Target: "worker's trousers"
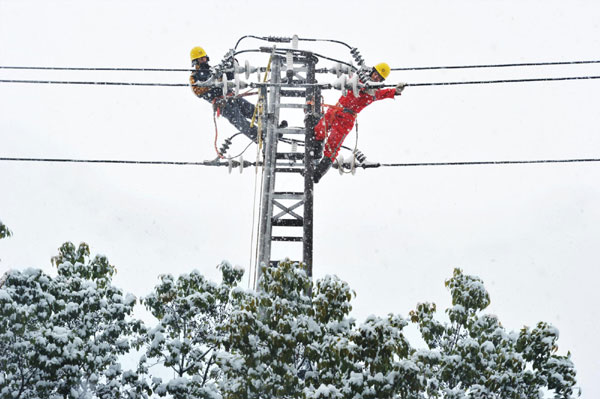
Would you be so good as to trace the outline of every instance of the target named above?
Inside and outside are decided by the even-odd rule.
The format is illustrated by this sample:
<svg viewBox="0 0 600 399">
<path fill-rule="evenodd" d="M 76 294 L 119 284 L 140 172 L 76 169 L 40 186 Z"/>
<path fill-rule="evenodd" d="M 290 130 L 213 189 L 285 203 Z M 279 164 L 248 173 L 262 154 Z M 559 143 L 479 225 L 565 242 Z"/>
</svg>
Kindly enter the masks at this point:
<svg viewBox="0 0 600 399">
<path fill-rule="evenodd" d="M 242 98 L 228 98 L 227 100 L 220 108 L 221 115 L 226 118 L 229 122 L 241 132 L 250 138 L 251 140 L 256 141 L 257 137 L 257 126 L 251 127 L 251 121 L 256 107 L 248 101 Z"/>
<path fill-rule="evenodd" d="M 353 127 L 356 119 L 355 115 L 339 109 L 330 108 L 325 114 L 315 127 L 315 139 L 321 141 L 327 138 L 324 148 L 324 157 L 327 157 L 334 161 L 346 137 Z"/>
</svg>

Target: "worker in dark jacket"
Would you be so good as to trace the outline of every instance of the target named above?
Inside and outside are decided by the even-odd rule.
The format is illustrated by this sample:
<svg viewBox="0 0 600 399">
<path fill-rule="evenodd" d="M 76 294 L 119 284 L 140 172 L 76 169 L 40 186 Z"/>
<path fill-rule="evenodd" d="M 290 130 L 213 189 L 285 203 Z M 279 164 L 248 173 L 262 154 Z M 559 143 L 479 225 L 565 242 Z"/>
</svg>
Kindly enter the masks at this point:
<svg viewBox="0 0 600 399">
<path fill-rule="evenodd" d="M 208 87 L 196 86 L 195 83 L 206 81 L 213 77 L 213 73 L 208 63 L 209 58 L 205 50 L 200 47 L 194 47 L 190 54 L 192 65 L 195 70 L 190 77 L 190 84 L 195 95 L 213 104 L 216 110 L 241 132 L 255 142 L 257 139 L 257 126 L 251 127 L 251 123 L 255 110 L 255 106 L 248 101 L 240 97 L 233 96 L 233 91 L 228 91 L 227 97 L 224 97 L 222 87 Z M 227 72 L 227 79 L 231 81 L 234 77 L 233 72 Z"/>
<path fill-rule="evenodd" d="M 315 138 L 319 141 L 327 140 L 324 147 L 323 157 L 315 169 L 314 176 L 315 183 L 319 181 L 329 169 L 334 161 L 345 138 L 354 126 L 357 114 L 372 102 L 400 95 L 406 85 L 402 83 L 395 88 L 383 89 L 375 90 L 362 88 L 359 92 L 359 96 L 355 96 L 353 91 L 349 90 L 347 94 L 339 99 L 336 106 L 330 106 L 325 114 L 315 127 Z M 390 68 L 388 64 L 384 63 L 378 63 L 372 70 L 370 76 L 370 80 L 374 82 L 381 82 L 390 75 Z"/>
</svg>

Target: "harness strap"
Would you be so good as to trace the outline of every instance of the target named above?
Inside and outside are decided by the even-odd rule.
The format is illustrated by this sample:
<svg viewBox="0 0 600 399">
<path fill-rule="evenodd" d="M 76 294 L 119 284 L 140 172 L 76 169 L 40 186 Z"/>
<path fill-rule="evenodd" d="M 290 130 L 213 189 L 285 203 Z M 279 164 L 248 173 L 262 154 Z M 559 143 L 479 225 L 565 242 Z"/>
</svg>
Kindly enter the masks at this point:
<svg viewBox="0 0 600 399">
<path fill-rule="evenodd" d="M 335 105 L 327 104 L 322 104 L 323 107 L 327 107 L 336 111 L 340 112 L 344 112 L 354 116 L 358 115 L 357 114 L 355 111 L 349 108 L 341 106 L 339 102 Z"/>
</svg>

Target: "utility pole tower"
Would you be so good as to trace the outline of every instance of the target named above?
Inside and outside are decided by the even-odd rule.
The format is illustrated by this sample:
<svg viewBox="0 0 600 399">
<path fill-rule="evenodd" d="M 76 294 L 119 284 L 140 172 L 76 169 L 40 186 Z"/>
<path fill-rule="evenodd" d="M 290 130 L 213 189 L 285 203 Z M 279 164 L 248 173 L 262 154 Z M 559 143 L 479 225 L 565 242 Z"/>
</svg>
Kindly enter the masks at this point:
<svg viewBox="0 0 600 399">
<path fill-rule="evenodd" d="M 284 52 L 272 52 L 270 81 L 259 84 L 261 97 L 263 101 L 262 110 L 259 115 L 264 135 L 264 156 L 258 242 L 258 275 L 260 279 L 262 265 L 269 266 L 276 264 L 280 259 L 273 259 L 272 252 L 275 246 L 287 243 L 301 246 L 301 259 L 291 259 L 295 261 L 300 261 L 306 266 L 308 275 L 312 279 L 313 257 L 313 182 L 314 160 L 316 155 L 314 129 L 321 117 L 321 89 L 317 83 L 315 66 L 318 60 L 311 52 L 299 50 L 295 47 Z M 303 113 L 304 126 L 292 127 L 280 125 L 280 112 L 283 108 L 289 111 L 299 111 Z M 299 143 L 304 145 L 304 149 L 297 150 Z"/>
</svg>

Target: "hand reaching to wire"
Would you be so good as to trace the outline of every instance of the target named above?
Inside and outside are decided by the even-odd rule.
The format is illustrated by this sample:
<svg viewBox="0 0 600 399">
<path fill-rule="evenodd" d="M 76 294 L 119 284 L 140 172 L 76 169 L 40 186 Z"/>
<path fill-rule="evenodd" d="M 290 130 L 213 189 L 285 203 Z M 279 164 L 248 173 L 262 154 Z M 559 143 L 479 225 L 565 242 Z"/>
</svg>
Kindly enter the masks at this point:
<svg viewBox="0 0 600 399">
<path fill-rule="evenodd" d="M 396 87 L 395 91 L 395 95 L 400 95 L 404 89 L 407 85 L 407 83 L 399 83 Z"/>
</svg>

